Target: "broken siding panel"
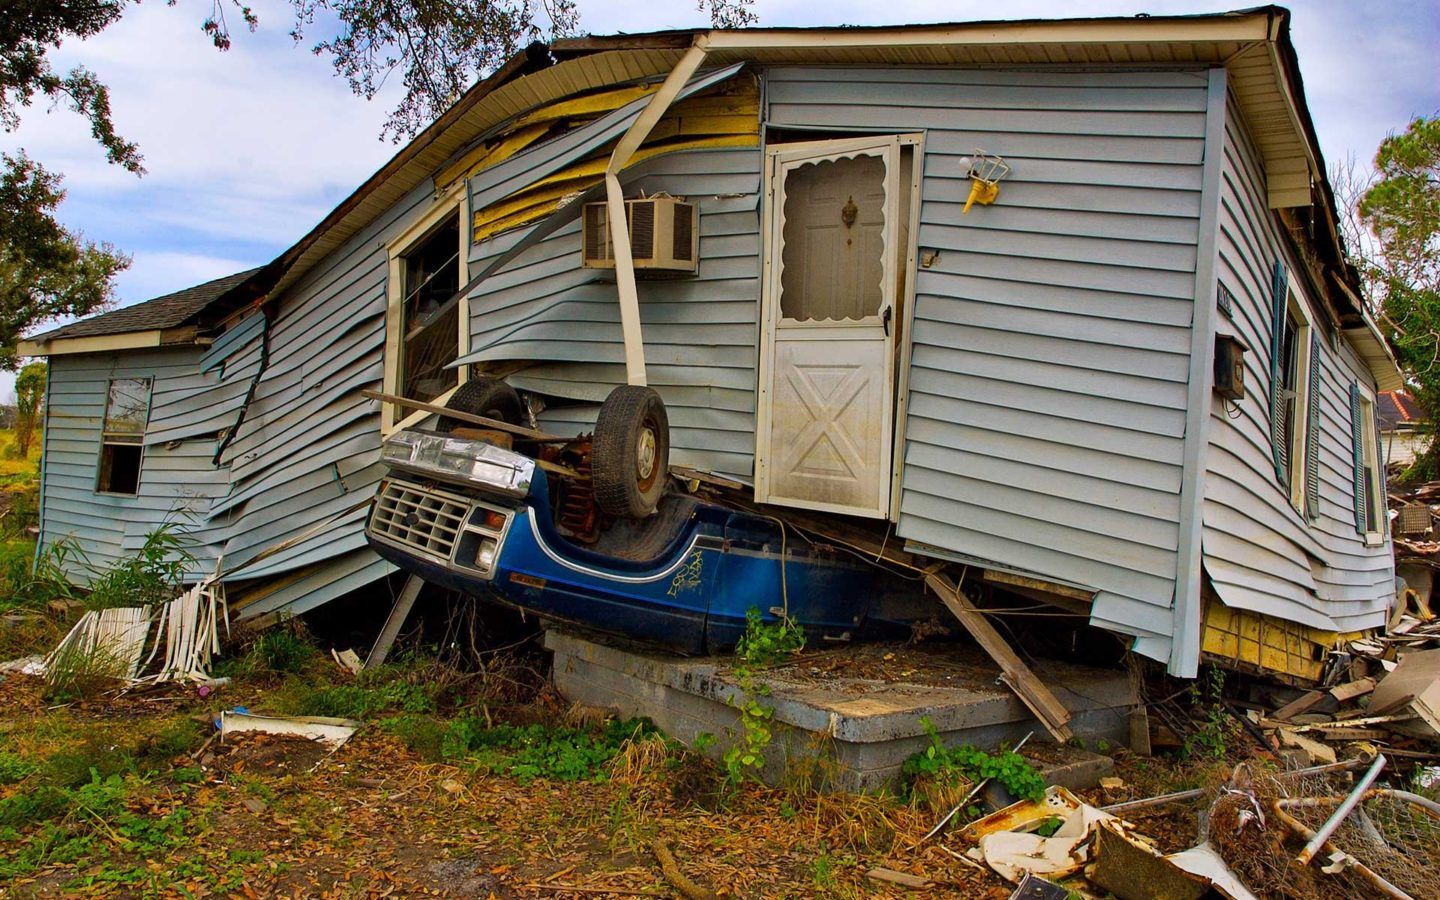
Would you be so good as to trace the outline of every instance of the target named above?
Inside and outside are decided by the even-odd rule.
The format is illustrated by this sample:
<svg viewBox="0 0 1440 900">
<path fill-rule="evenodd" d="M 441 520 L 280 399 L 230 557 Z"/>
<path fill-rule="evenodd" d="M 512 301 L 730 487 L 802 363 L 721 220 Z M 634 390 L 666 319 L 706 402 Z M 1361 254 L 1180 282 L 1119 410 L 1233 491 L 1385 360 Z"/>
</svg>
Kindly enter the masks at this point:
<svg viewBox="0 0 1440 900">
<path fill-rule="evenodd" d="M 237 616 L 242 619 L 280 610 L 297 615 L 386 577 L 395 571 L 395 567 L 368 550 L 364 549 L 329 559 L 316 571 L 308 572 L 240 608 Z"/>
<path fill-rule="evenodd" d="M 748 479 L 753 470 L 756 345 L 760 252 L 759 221 L 760 155 L 757 149 L 684 151 L 653 159 L 634 170 L 629 190 L 666 191 L 698 202 L 700 218 L 700 262 L 697 277 L 638 282 L 650 384 L 664 397 L 671 422 L 672 461 Z M 559 229 L 486 280 L 471 296 L 471 359 L 483 362 L 524 361 L 530 364 L 506 378 L 514 386 L 596 404 L 626 380 L 618 307 L 612 273 L 579 268 L 580 222 Z M 593 429 L 594 405 L 548 409 L 541 417 L 545 427 L 567 434 Z M 470 266 L 476 272 L 510 248 L 519 237 L 514 231 L 474 245 Z"/>
<path fill-rule="evenodd" d="M 139 547 L 148 533 L 165 522 L 174 521 L 192 540 L 189 550 L 196 558 L 192 575 L 212 571 L 219 544 L 197 527 L 211 502 L 228 490 L 228 472 L 215 470 L 209 463 L 216 445 L 214 433 L 145 447 L 137 496 L 101 494 L 95 490 L 100 451 L 100 435 L 110 378 L 152 377 L 151 422 L 169 420 L 173 406 L 189 406 L 215 389 L 216 379 L 197 377 L 199 348 L 176 348 L 52 357 L 44 479 L 42 483 L 43 522 L 42 547 L 68 537 L 75 541 L 91 566 L 106 567 Z M 68 568 L 70 576 L 83 583 L 93 576 L 79 559 Z"/>
<path fill-rule="evenodd" d="M 1232 317 L 1219 317 L 1220 333 L 1234 334 L 1251 349 L 1246 355 L 1247 399 L 1228 413 L 1218 401 L 1214 402 L 1204 509 L 1204 564 L 1221 600 L 1227 605 L 1318 627 L 1350 632 L 1382 624 L 1393 592 L 1393 563 L 1388 544 L 1367 548 L 1354 529 L 1348 388 L 1353 380 L 1371 383 L 1365 367 L 1346 343 L 1329 341 L 1322 315 L 1314 322 L 1322 334 L 1318 354 L 1319 516 L 1309 523 L 1289 503 L 1288 491 L 1277 482 L 1271 456 L 1269 415 L 1271 275 L 1276 258 L 1283 258 L 1288 271 L 1302 270 L 1268 209 L 1264 177 L 1256 150 L 1234 105 L 1229 107 L 1220 211 L 1219 278 L 1234 296 Z"/>
<path fill-rule="evenodd" d="M 241 351 L 260 335 L 264 324 L 264 315 L 257 311 L 245 316 L 220 335 L 202 355 L 199 362 L 199 370 L 204 373 L 224 365 L 232 356 Z"/>
<path fill-rule="evenodd" d="M 1097 589 L 1093 621 L 1145 638 L 1143 652 L 1167 656 L 1173 596 L 1205 123 L 1206 73 L 1197 71 L 1081 73 L 899 69 L 776 69 L 767 71 L 768 122 L 778 125 L 926 132 L 918 246 L 939 253 L 931 267 L 918 270 L 899 533 L 910 540 Z M 970 188 L 960 159 L 978 146 L 1004 156 L 1012 168 L 994 205 L 961 215 Z"/>
<path fill-rule="evenodd" d="M 389 265 L 386 244 L 429 210 L 435 199 L 424 184 L 319 264 L 281 298 L 271 329 L 271 359 L 245 421 L 226 454 L 235 481 L 230 497 L 211 508 L 216 526 L 229 519 L 225 545 L 227 565 L 239 565 L 282 542 L 316 532 L 293 547 L 237 573 L 237 580 L 280 576 L 303 569 L 314 568 L 240 613 L 242 618 L 284 607 L 300 612 L 386 575 L 391 569 L 363 545 L 363 512 L 346 510 L 369 499 L 379 479 L 379 406 L 358 394 L 361 387 L 376 386 L 383 378 L 384 324 Z"/>
</svg>

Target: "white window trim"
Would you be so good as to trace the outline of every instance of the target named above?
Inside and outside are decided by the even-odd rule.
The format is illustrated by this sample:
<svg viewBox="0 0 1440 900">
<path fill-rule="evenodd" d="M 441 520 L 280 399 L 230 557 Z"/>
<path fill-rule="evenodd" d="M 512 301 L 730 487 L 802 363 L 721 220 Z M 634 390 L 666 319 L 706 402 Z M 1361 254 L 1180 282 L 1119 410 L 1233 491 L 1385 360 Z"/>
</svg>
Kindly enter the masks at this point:
<svg viewBox="0 0 1440 900">
<path fill-rule="evenodd" d="M 400 346 L 403 311 L 404 257 L 446 218 L 459 216 L 458 281 L 462 287 L 469 282 L 468 263 L 470 230 L 469 199 L 463 178 L 447 194 L 441 196 L 430 210 L 402 233 L 387 243 L 388 271 L 383 391 L 388 394 L 398 394 L 400 385 Z M 398 430 L 418 424 L 432 414 L 421 410 L 405 414 L 390 403 L 381 403 L 381 435 L 386 437 Z M 469 352 L 469 295 L 460 299 L 458 321 L 458 358 Z M 468 367 L 462 367 L 458 373 L 457 386 L 435 398 L 432 403 L 443 405 L 458 388 L 468 381 Z"/>
<path fill-rule="evenodd" d="M 1366 546 L 1379 546 L 1385 542 L 1385 518 L 1388 514 L 1385 490 L 1384 469 L 1378 443 L 1377 420 L 1377 399 L 1374 391 L 1361 381 L 1357 385 L 1361 401 L 1360 415 L 1361 419 L 1361 459 L 1363 464 L 1368 453 L 1371 463 L 1371 484 L 1377 503 L 1378 513 L 1367 508 L 1367 513 L 1371 518 L 1366 524 L 1364 539 Z M 1378 526 L 1375 530 L 1370 527 L 1372 522 Z"/>
<path fill-rule="evenodd" d="M 1292 507 L 1303 516 L 1305 515 L 1306 475 L 1310 462 L 1308 458 L 1309 436 L 1309 422 L 1311 367 L 1316 363 L 1311 357 L 1311 350 L 1314 318 L 1311 314 L 1300 285 L 1292 274 L 1288 280 L 1287 309 L 1300 322 L 1296 337 L 1296 394 L 1294 427 L 1289 432 L 1289 499 Z"/>
</svg>

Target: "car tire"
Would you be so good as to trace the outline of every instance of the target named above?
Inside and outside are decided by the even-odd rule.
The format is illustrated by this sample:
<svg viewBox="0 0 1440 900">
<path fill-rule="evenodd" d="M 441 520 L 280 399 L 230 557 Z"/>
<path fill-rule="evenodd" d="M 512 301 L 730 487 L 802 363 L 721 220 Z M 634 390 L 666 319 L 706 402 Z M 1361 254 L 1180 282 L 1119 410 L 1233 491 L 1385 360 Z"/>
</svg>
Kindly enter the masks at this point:
<svg viewBox="0 0 1440 900">
<path fill-rule="evenodd" d="M 623 385 L 613 389 L 600 409 L 593 440 L 591 467 L 595 499 L 601 510 L 615 517 L 644 518 L 654 513 L 665 490 L 668 471 L 669 436 L 668 416 L 660 396 L 648 387 Z"/>
<path fill-rule="evenodd" d="M 444 404 L 447 409 L 497 420 L 513 425 L 522 425 L 524 421 L 524 405 L 515 389 L 501 380 L 486 376 L 477 376 L 462 384 Z M 435 429 L 442 433 L 448 433 L 460 427 L 483 427 L 441 415 Z"/>
</svg>

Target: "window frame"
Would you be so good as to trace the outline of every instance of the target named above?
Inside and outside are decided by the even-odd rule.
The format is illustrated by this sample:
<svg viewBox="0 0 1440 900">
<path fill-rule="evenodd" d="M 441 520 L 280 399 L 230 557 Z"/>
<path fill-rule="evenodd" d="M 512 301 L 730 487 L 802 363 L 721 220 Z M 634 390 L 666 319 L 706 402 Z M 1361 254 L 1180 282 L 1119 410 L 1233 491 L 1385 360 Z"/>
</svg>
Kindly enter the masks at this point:
<svg viewBox="0 0 1440 900">
<path fill-rule="evenodd" d="M 1360 458 L 1363 468 L 1368 453 L 1370 464 L 1368 479 L 1373 498 L 1367 499 L 1366 510 L 1368 518 L 1363 535 L 1365 546 L 1378 546 L 1384 543 L 1388 513 L 1388 505 L 1386 501 L 1383 460 L 1379 443 L 1378 420 L 1378 405 L 1375 391 L 1363 382 L 1357 380 L 1356 384 L 1359 403 L 1360 427 Z"/>
<path fill-rule="evenodd" d="M 104 496 L 131 498 L 139 497 L 145 454 L 144 436 L 148 430 L 148 423 L 153 407 L 154 376 L 112 376 L 106 379 L 106 398 L 102 413 L 93 487 L 93 493 Z M 106 426 L 109 422 L 114 383 L 123 381 L 144 382 L 146 389 L 145 420 L 134 441 L 116 439 L 116 432 L 107 432 Z M 117 491 L 102 488 L 106 448 L 113 445 L 139 448 L 136 477 L 136 489 L 133 493 Z M 133 436 L 127 432 L 126 437 Z"/>
<path fill-rule="evenodd" d="M 1315 398 L 1310 397 L 1311 369 L 1315 362 L 1311 355 L 1314 321 L 1300 286 L 1291 273 L 1287 282 L 1286 315 L 1294 317 L 1298 324 L 1294 341 L 1295 369 L 1294 402 L 1291 407 L 1293 420 L 1287 431 L 1287 486 L 1289 501 L 1293 509 L 1303 517 L 1305 516 L 1306 476 L 1310 462 L 1308 458 L 1309 440 L 1310 405 Z M 1279 370 L 1283 371 L 1286 361 L 1282 360 Z"/>
<path fill-rule="evenodd" d="M 469 199 L 464 178 L 446 194 L 442 195 L 427 213 L 386 244 L 388 267 L 386 303 L 383 392 L 398 396 L 401 392 L 401 347 L 403 316 L 405 258 L 450 217 L 459 219 L 458 282 L 462 287 L 469 282 L 468 252 L 470 248 Z M 432 414 L 421 410 L 407 412 L 391 402 L 381 402 L 381 437 L 419 423 Z M 466 294 L 459 301 L 457 358 L 469 353 L 469 298 Z M 468 366 L 459 368 L 456 385 L 429 402 L 442 406 L 469 378 Z"/>
</svg>

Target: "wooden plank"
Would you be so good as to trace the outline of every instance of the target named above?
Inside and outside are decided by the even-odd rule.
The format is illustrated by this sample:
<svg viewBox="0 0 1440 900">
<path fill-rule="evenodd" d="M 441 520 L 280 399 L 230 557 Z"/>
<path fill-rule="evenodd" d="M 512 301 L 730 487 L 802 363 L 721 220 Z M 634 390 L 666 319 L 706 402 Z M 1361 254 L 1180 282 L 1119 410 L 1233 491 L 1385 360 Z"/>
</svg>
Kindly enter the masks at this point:
<svg viewBox="0 0 1440 900">
<path fill-rule="evenodd" d="M 360 394 L 368 398 L 446 416 L 456 420 L 539 442 L 550 443 L 565 443 L 573 438 L 558 436 L 493 419 L 449 409 L 443 406 L 424 402 L 368 389 L 361 389 Z"/>
<path fill-rule="evenodd" d="M 960 591 L 955 583 L 942 574 L 927 574 L 926 583 L 1001 668 L 1003 681 L 1010 686 L 1059 743 L 1066 743 L 1073 735 L 1067 725 L 1071 715 L 1065 707 L 1010 647 L 1004 639 Z"/>
<path fill-rule="evenodd" d="M 1288 721 L 1295 716 L 1302 714 L 1310 709 L 1326 697 L 1325 691 L 1311 690 L 1287 704 L 1275 712 L 1272 718 L 1279 721 Z"/>
<path fill-rule="evenodd" d="M 1377 683 L 1375 679 L 1367 677 L 1353 682 L 1342 684 L 1330 689 L 1329 694 L 1341 703 L 1369 693 L 1375 689 Z"/>
</svg>

